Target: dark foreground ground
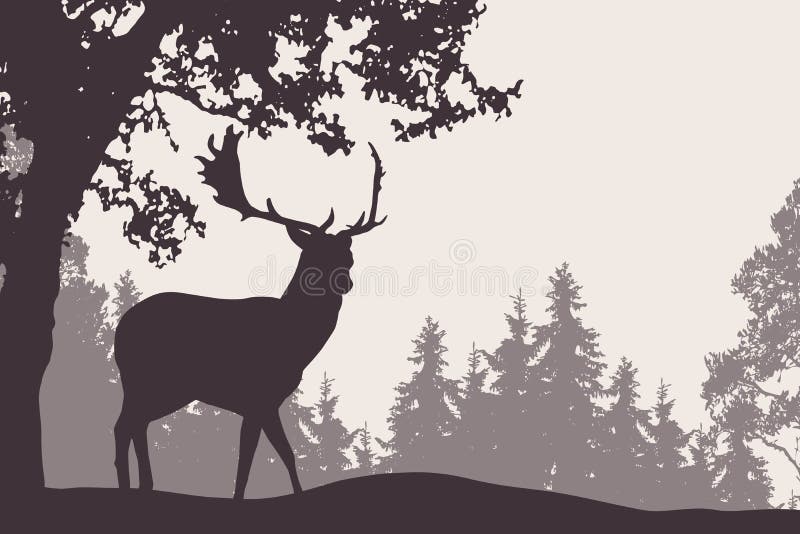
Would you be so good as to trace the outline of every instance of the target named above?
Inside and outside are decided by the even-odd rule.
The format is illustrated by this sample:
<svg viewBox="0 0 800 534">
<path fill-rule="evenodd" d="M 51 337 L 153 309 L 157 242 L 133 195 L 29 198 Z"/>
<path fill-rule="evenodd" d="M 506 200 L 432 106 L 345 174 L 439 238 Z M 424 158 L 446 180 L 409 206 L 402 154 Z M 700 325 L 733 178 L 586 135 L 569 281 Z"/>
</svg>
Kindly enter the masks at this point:
<svg viewBox="0 0 800 534">
<path fill-rule="evenodd" d="M 143 534 L 151 532 L 216 532 L 224 534 L 243 532 L 323 532 L 328 533 L 351 532 L 466 533 L 542 532 L 567 533 L 669 532 L 680 534 L 691 532 L 725 533 L 744 532 L 796 532 L 800 522 L 800 513 L 779 510 L 748 512 L 720 512 L 705 510 L 689 510 L 669 512 L 645 512 L 555 493 L 504 487 L 443 475 L 407 473 L 353 479 L 310 490 L 301 495 L 240 502 L 156 492 L 122 491 L 114 489 L 91 489 L 47 490 L 22 498 L 2 500 L 10 507 L 0 514 L 0 532 L 14 533 L 33 532 L 137 532 Z"/>
</svg>

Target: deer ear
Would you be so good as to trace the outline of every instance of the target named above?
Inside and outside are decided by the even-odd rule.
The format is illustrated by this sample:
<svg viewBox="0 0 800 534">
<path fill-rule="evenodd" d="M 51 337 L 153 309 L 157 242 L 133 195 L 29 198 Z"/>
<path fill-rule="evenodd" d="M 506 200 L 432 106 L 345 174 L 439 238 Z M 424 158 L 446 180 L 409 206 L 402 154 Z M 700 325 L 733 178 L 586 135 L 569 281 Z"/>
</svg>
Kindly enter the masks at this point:
<svg viewBox="0 0 800 534">
<path fill-rule="evenodd" d="M 311 236 L 309 233 L 300 229 L 289 226 L 286 226 L 287 232 L 290 238 L 296 245 L 302 249 L 304 249 L 309 241 Z"/>
</svg>

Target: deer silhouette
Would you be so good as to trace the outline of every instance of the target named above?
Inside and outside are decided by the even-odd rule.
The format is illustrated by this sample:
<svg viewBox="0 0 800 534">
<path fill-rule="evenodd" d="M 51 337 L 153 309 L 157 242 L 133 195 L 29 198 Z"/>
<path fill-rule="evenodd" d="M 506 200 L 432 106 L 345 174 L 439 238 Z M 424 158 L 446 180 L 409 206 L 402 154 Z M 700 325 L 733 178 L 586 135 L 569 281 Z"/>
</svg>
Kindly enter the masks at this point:
<svg viewBox="0 0 800 534">
<path fill-rule="evenodd" d="M 233 498 L 242 499 L 261 430 L 265 433 L 288 470 L 294 493 L 302 491 L 296 471 L 294 455 L 279 418 L 279 406 L 299 386 L 304 368 L 316 357 L 335 329 L 344 294 L 353 287 L 349 272 L 353 264 L 352 238 L 382 224 L 387 219 L 375 220 L 383 170 L 376 148 L 370 144 L 375 167 L 371 208 L 368 217 L 364 211 L 356 223 L 333 235 L 326 232 L 334 222 L 334 210 L 320 226 L 280 216 L 269 198 L 264 212 L 251 206 L 244 195 L 237 152 L 240 136 L 228 128 L 220 150 L 215 149 L 212 135 L 207 143 L 213 159 L 199 157 L 205 182 L 216 190 L 215 202 L 240 212 L 243 220 L 252 216 L 284 225 L 291 240 L 302 250 L 294 275 L 281 298 L 261 297 L 241 299 L 221 299 L 177 293 L 164 293 L 151 296 L 131 308 L 120 320 L 115 336 L 115 356 L 124 392 L 122 409 L 114 429 L 118 483 L 122 489 L 130 486 L 128 452 L 132 440 L 138 462 L 140 489 L 152 489 L 153 481 L 148 452 L 147 424 L 197 400 L 242 415 L 239 455 Z"/>
</svg>

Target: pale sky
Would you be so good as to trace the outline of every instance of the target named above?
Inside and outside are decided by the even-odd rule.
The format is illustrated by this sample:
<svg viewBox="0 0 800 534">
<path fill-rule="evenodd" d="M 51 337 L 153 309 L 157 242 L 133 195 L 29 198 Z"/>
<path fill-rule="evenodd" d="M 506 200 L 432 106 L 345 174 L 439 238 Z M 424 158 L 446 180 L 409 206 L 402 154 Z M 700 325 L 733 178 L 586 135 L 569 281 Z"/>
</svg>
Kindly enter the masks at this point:
<svg viewBox="0 0 800 534">
<path fill-rule="evenodd" d="M 507 332 L 503 314 L 511 309 L 508 295 L 521 283 L 529 293 L 529 317 L 536 323 L 546 320 L 542 290 L 555 266 L 566 260 L 584 290 L 584 323 L 597 329 L 611 368 L 623 354 L 638 366 L 644 406 L 651 406 L 660 377 L 673 386 L 677 416 L 688 430 L 705 418 L 699 387 L 706 376 L 703 355 L 732 346 L 747 316 L 744 302 L 730 293 L 730 279 L 757 245 L 772 239 L 769 220 L 800 175 L 800 72 L 796 66 L 800 53 L 800 3 L 789 1 L 535 1 L 489 0 L 480 27 L 468 42 L 468 59 L 482 83 L 508 86 L 523 78 L 522 99 L 512 104 L 513 117 L 497 121 L 488 116 L 431 139 L 394 144 L 389 121 L 397 110 L 364 101 L 356 92 L 334 107 L 358 144 L 351 157 L 327 157 L 295 130 L 278 131 L 269 141 L 245 140 L 240 152 L 248 197 L 260 207 L 269 195 L 284 215 L 321 222 L 334 205 L 338 224 L 352 223 L 369 202 L 372 165 L 365 141 L 373 140 L 387 169 L 379 212 L 390 215 L 385 225 L 354 241 L 356 289 L 345 300 L 336 333 L 305 373 L 302 387 L 312 403 L 324 370 L 335 378 L 342 420 L 353 429 L 367 419 L 372 429 L 383 438 L 396 383 L 410 376 L 412 341 L 429 313 L 446 329 L 452 376 L 462 375 L 471 343 L 492 351 Z M 133 157 L 139 171 L 154 170 L 156 179 L 191 193 L 209 227 L 205 240 L 191 234 L 177 263 L 158 270 L 147 263 L 147 252 L 130 246 L 120 233 L 124 212 L 100 213 L 98 198 L 89 193 L 75 229 L 92 247 L 90 273 L 109 285 L 128 267 L 144 292 L 181 291 L 222 297 L 279 296 L 285 284 L 273 271 L 292 270 L 298 252 L 278 225 L 262 221 L 239 222 L 237 214 L 214 204 L 209 188 L 200 185 L 194 155 L 203 154 L 209 133 L 221 134 L 227 124 L 171 97 L 159 97 L 182 151 L 174 154 L 160 134 L 135 137 Z M 506 279 L 506 289 L 464 288 L 488 273 Z M 397 288 L 381 287 L 375 279 L 396 280 Z"/>
</svg>

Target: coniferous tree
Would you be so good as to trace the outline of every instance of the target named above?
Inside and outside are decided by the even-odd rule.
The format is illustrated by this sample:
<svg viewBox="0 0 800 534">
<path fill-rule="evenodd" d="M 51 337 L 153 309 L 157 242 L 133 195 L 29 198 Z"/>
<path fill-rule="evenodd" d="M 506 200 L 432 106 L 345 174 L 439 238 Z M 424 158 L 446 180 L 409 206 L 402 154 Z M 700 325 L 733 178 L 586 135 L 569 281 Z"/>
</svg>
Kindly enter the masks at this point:
<svg viewBox="0 0 800 534">
<path fill-rule="evenodd" d="M 517 295 L 512 295 L 513 313 L 504 314 L 511 336 L 502 340 L 499 347 L 492 353 L 483 352 L 491 369 L 497 376 L 489 388 L 496 394 L 492 399 L 492 416 L 489 422 L 494 448 L 489 466 L 495 482 L 532 487 L 543 487 L 546 481 L 546 468 L 542 456 L 541 431 L 537 422 L 540 396 L 540 390 L 531 370 L 534 352 L 527 339 L 531 325 L 526 316 L 526 303 L 520 290 Z"/>
<path fill-rule="evenodd" d="M 280 414 L 284 430 L 295 454 L 296 465 L 301 483 L 310 485 L 318 469 L 317 455 L 318 451 L 317 447 L 311 438 L 310 431 L 314 423 L 314 411 L 312 407 L 303 405 L 300 401 L 302 390 L 296 389 L 280 408 Z M 277 461 L 279 467 L 284 468 L 277 457 L 270 458 L 273 462 Z M 287 477 L 287 491 L 289 489 Z"/>
<path fill-rule="evenodd" d="M 773 493 L 772 481 L 767 472 L 765 459 L 755 453 L 750 444 L 754 435 L 753 422 L 757 421 L 759 409 L 752 400 L 745 395 L 736 395 L 723 410 L 721 418 L 725 419 L 727 424 L 723 429 L 723 445 L 725 450 L 714 459 L 718 477 L 717 491 L 730 509 L 762 509 L 771 507 L 769 500 Z"/>
<path fill-rule="evenodd" d="M 604 418 L 606 429 L 604 448 L 605 455 L 601 477 L 601 482 L 606 489 L 608 499 L 614 502 L 630 506 L 640 506 L 644 504 L 644 499 L 652 473 L 647 461 L 651 455 L 651 445 L 644 434 L 649 425 L 649 411 L 638 408 L 636 403 L 640 396 L 637 390 L 640 384 L 636 379 L 637 370 L 627 358 L 623 357 L 613 377 L 609 392 L 614 399 Z"/>
<path fill-rule="evenodd" d="M 482 366 L 482 351 L 478 350 L 473 341 L 472 350 L 469 355 L 467 373 L 461 378 L 460 393 L 456 404 L 459 412 L 458 426 L 454 434 L 454 446 L 460 456 L 457 474 L 489 480 L 496 476 L 492 469 L 491 457 L 494 447 L 493 430 L 493 395 L 485 391 L 485 385 L 489 369 Z"/>
<path fill-rule="evenodd" d="M 791 489 L 790 497 L 783 508 L 794 511 L 800 508 L 800 495 L 796 495 L 794 489 Z"/>
<path fill-rule="evenodd" d="M 457 424 L 457 419 L 450 405 L 458 401 L 458 381 L 443 376 L 443 369 L 448 365 L 443 356 L 447 349 L 441 342 L 446 333 L 432 317 L 427 317 L 421 332 L 414 341 L 414 355 L 408 358 L 411 362 L 420 367 L 414 371 L 410 380 L 400 384 L 395 388 L 398 394 L 388 420 L 392 434 L 389 440 L 381 443 L 389 452 L 384 465 L 386 469 L 393 471 L 438 471 L 450 464 L 445 437 L 451 435 Z"/>
<path fill-rule="evenodd" d="M 589 496 L 597 489 L 592 487 L 596 481 L 599 456 L 597 440 L 599 429 L 596 421 L 602 412 L 594 402 L 604 392 L 599 379 L 606 365 L 601 361 L 604 357 L 597 344 L 598 333 L 593 328 L 586 328 L 575 314 L 587 305 L 581 301 L 580 292 L 582 287 L 577 284 L 569 270 L 569 265 L 564 262 L 549 279 L 552 288 L 546 295 L 551 302 L 547 309 L 551 316 L 551 322 L 533 329 L 533 349 L 539 358 L 534 371 L 542 384 L 540 411 L 547 416 L 541 419 L 543 432 L 546 437 L 548 458 L 547 469 L 551 477 L 551 488 L 556 491 Z"/>
<path fill-rule="evenodd" d="M 652 479 L 653 492 L 648 497 L 647 505 L 652 508 L 675 509 L 692 505 L 691 501 L 687 503 L 685 490 L 686 482 L 683 469 L 687 462 L 682 452 L 688 445 L 691 434 L 683 431 L 678 423 L 672 416 L 675 399 L 669 399 L 669 387 L 662 379 L 657 390 L 657 403 L 652 409 L 654 422 L 650 425 L 646 429 L 652 441 L 651 453 L 652 457 L 648 463 L 652 468 Z"/>
<path fill-rule="evenodd" d="M 686 490 L 686 499 L 690 506 L 698 508 L 719 508 L 721 503 L 715 487 L 716 482 L 714 462 L 717 448 L 717 435 L 713 428 L 706 432 L 701 425 L 699 429 L 692 432 L 693 442 L 688 445 L 692 462 L 689 466 L 685 467 Z"/>
<path fill-rule="evenodd" d="M 141 300 L 142 293 L 137 287 L 131 275 L 131 270 L 126 270 L 120 277 L 118 282 L 114 283 L 114 295 L 112 299 L 113 309 L 111 317 L 115 329 L 122 315 Z M 112 381 L 117 382 L 119 378 L 119 373 L 116 366 L 116 362 L 113 358 L 113 350 L 108 355 L 109 363 L 111 367 L 111 372 L 113 376 Z"/>
<path fill-rule="evenodd" d="M 352 444 L 354 437 L 336 415 L 336 407 L 340 396 L 332 394 L 332 385 L 335 379 L 329 379 L 325 373 L 320 388 L 320 400 L 315 404 L 316 420 L 311 420 L 309 430 L 311 435 L 316 441 L 316 453 L 315 458 L 318 463 L 315 473 L 311 476 L 312 484 L 316 485 L 329 483 L 342 478 L 344 471 L 350 467 L 351 463 L 346 454 Z"/>
<path fill-rule="evenodd" d="M 130 270 L 126 270 L 120 277 L 118 282 L 114 284 L 115 293 L 112 302 L 114 306 L 112 316 L 117 323 L 122 315 L 142 299 L 142 293 L 138 288 L 132 278 Z"/>
<path fill-rule="evenodd" d="M 354 452 L 356 460 L 356 465 L 350 474 L 353 476 L 366 476 L 376 474 L 377 470 L 376 455 L 372 447 L 372 436 L 369 431 L 366 420 L 364 426 L 358 429 L 352 435 L 357 442 L 354 448 Z"/>
</svg>

